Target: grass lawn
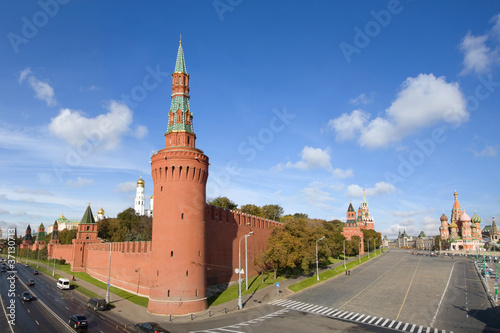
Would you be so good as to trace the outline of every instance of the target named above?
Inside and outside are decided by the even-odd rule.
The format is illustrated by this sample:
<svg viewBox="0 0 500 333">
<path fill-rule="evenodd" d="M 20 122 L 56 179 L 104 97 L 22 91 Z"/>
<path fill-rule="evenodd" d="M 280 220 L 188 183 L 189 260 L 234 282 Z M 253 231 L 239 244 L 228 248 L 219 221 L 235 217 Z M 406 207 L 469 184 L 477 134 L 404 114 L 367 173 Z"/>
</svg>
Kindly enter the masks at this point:
<svg viewBox="0 0 500 333">
<path fill-rule="evenodd" d="M 258 290 L 274 284 L 281 281 L 285 280 L 285 277 L 279 276 L 274 280 L 274 273 L 269 273 L 264 275 L 264 283 L 263 283 L 260 275 L 249 278 L 249 287 L 248 291 L 243 280 L 241 285 L 242 291 L 242 295 L 250 294 Z M 237 283 L 225 289 L 222 293 L 213 296 L 208 299 L 209 306 L 212 306 L 224 303 L 231 300 L 238 298 L 238 285 Z"/>
</svg>

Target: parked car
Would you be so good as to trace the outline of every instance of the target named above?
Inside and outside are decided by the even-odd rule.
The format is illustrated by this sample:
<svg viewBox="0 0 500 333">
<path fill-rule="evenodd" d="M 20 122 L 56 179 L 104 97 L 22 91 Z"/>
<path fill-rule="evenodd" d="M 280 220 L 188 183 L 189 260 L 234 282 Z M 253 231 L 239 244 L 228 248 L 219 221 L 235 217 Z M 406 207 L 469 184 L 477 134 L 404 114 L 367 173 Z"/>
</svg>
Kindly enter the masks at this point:
<svg viewBox="0 0 500 333">
<path fill-rule="evenodd" d="M 21 297 L 22 301 L 30 301 L 32 300 L 32 296 L 30 292 L 26 291 L 22 293 Z"/>
<path fill-rule="evenodd" d="M 28 286 L 34 286 L 35 284 L 35 280 L 33 279 L 29 279 L 28 282 Z"/>
<path fill-rule="evenodd" d="M 103 311 L 106 309 L 107 305 L 106 301 L 104 299 L 98 298 L 90 298 L 88 302 L 87 301 L 87 306 L 88 308 L 92 308 L 95 311 Z"/>
<path fill-rule="evenodd" d="M 87 328 L 88 326 L 88 322 L 87 318 L 83 315 L 72 315 L 69 319 L 68 321 L 69 325 L 76 329 L 77 328 Z"/>
<path fill-rule="evenodd" d="M 147 322 L 143 323 L 139 323 L 134 325 L 136 332 L 146 332 L 169 333 L 166 329 L 162 328 L 158 323 L 152 322 Z"/>
</svg>

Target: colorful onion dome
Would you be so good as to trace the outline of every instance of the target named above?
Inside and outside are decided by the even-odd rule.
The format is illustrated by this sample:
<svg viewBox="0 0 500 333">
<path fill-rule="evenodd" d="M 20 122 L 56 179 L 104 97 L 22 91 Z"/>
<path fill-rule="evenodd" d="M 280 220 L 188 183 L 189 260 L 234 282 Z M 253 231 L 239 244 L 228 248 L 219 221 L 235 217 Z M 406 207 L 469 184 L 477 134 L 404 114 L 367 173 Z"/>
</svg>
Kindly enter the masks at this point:
<svg viewBox="0 0 500 333">
<path fill-rule="evenodd" d="M 481 218 L 477 215 L 476 211 L 475 211 L 473 216 L 471 220 L 474 223 L 481 223 Z"/>
<path fill-rule="evenodd" d="M 443 213 L 441 217 L 440 216 L 440 221 L 448 221 L 448 220 L 447 216 Z"/>
<path fill-rule="evenodd" d="M 459 221 L 463 222 L 467 222 L 471 220 L 469 216 L 464 212 L 461 216 L 460 215 Z"/>
</svg>

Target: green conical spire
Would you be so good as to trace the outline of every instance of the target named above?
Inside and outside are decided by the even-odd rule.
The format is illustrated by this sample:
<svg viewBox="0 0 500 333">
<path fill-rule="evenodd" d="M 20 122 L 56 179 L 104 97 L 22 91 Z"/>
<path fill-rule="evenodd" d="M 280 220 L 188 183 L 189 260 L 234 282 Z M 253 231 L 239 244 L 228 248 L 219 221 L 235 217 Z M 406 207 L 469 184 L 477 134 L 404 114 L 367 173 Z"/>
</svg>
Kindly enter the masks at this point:
<svg viewBox="0 0 500 333">
<path fill-rule="evenodd" d="M 84 214 L 80 223 L 83 224 L 95 224 L 95 222 L 90 205 L 90 202 Z"/>
<path fill-rule="evenodd" d="M 178 73 L 187 73 L 186 68 L 183 51 L 182 45 L 182 41 L 180 39 L 179 44 L 179 46 L 177 56 L 175 68 L 175 72 Z"/>
</svg>

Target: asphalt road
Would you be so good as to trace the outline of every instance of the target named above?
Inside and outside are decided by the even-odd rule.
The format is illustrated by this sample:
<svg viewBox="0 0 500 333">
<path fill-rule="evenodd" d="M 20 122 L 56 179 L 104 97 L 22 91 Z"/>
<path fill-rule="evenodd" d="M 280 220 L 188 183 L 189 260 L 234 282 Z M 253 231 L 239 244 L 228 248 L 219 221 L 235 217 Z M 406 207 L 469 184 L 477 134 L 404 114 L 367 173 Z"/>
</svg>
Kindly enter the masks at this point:
<svg viewBox="0 0 500 333">
<path fill-rule="evenodd" d="M 415 255 L 402 251 L 392 251 L 381 256 L 352 270 L 350 276 L 342 275 L 288 297 L 254 309 L 248 309 L 239 314 L 190 324 L 165 326 L 175 332 L 353 332 L 387 332 L 391 331 L 416 332 L 451 332 L 500 332 L 500 319 L 491 307 L 474 267 L 466 258 L 435 257 Z"/>
<path fill-rule="evenodd" d="M 12 327 L 15 332 L 75 332 L 67 323 L 70 316 L 74 314 L 82 314 L 86 316 L 89 321 L 89 327 L 84 331 L 91 332 L 123 332 L 123 330 L 117 329 L 116 324 L 101 316 L 99 312 L 95 312 L 85 307 L 87 298 L 72 290 L 61 290 L 57 288 L 54 279 L 43 274 L 37 275 L 33 274 L 34 269 L 17 263 L 16 268 L 18 278 L 15 283 L 15 312 L 16 318 L 15 323 Z M 5 308 L 9 304 L 10 300 L 8 291 L 11 286 L 6 277 L 11 273 L 0 273 L 0 292 Z M 34 300 L 30 302 L 22 302 L 20 296 L 26 289 L 36 296 Z M 35 279 L 35 286 L 28 287 L 27 284 L 29 278 Z M 7 328 L 1 332 L 9 332 L 9 328 Z"/>
<path fill-rule="evenodd" d="M 480 332 L 487 331 L 498 332 L 500 327 L 499 319 L 492 309 L 472 263 L 467 259 L 413 255 L 403 251 L 391 251 L 351 271 L 350 277 L 343 275 L 305 291 L 293 295 L 290 299 L 313 304 L 324 305 L 330 307 L 414 324 L 457 332 Z"/>
</svg>

